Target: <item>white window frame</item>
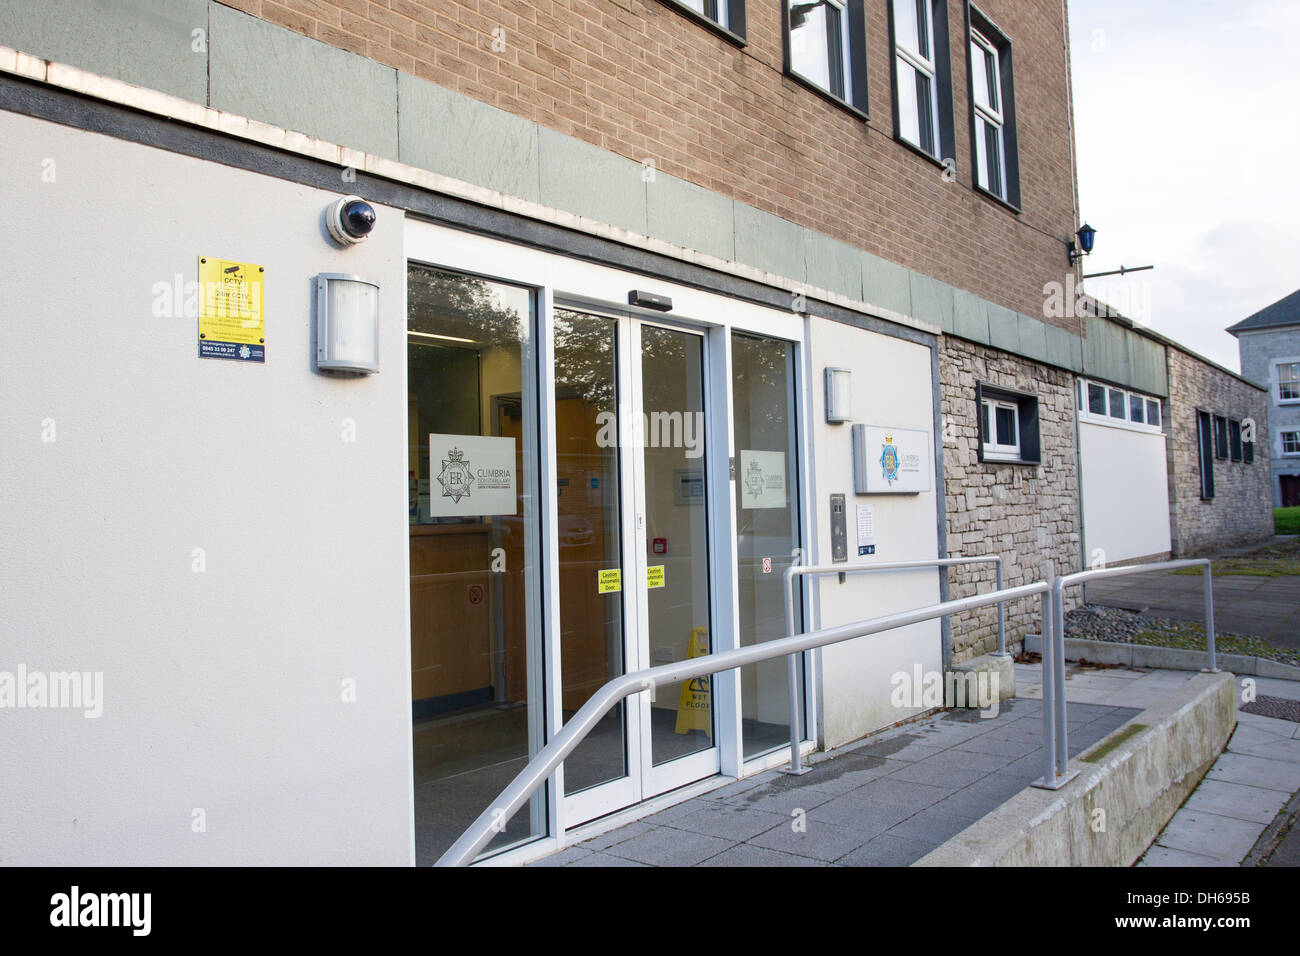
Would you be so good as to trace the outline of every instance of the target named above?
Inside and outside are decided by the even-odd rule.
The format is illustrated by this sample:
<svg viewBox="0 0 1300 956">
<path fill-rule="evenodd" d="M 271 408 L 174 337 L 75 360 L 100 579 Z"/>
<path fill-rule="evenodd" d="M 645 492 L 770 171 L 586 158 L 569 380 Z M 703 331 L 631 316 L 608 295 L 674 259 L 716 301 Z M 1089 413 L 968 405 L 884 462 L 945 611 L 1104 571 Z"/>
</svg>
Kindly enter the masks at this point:
<svg viewBox="0 0 1300 956">
<path fill-rule="evenodd" d="M 790 15 L 791 7 L 795 0 L 785 0 L 784 6 L 787 41 L 790 45 L 790 72 L 812 85 L 823 90 L 837 99 L 852 105 L 853 77 L 851 58 L 849 18 L 847 0 L 821 0 L 828 6 L 838 10 L 839 18 L 841 69 L 840 79 L 842 92 L 837 93 L 833 90 L 835 77 L 830 77 L 830 87 L 824 86 L 819 82 L 796 69 L 794 62 L 794 31 L 790 25 Z M 865 109 L 865 103 L 861 108 Z"/>
<path fill-rule="evenodd" d="M 928 59 L 923 51 L 911 50 L 902 43 L 895 28 L 895 58 L 902 61 L 929 78 L 930 99 L 928 112 L 934 149 L 931 153 L 919 142 L 914 142 L 902 134 L 902 101 L 896 88 L 895 97 L 899 112 L 899 124 L 898 137 L 927 155 L 939 158 L 944 149 L 940 137 L 937 64 L 935 51 L 937 45 L 934 29 L 933 0 L 891 0 L 890 16 L 896 21 L 895 13 L 898 2 L 916 3 L 923 11 L 925 22 L 923 26 L 930 46 Z M 896 87 L 901 81 L 902 74 L 895 68 Z M 920 126 L 922 108 L 918 98 L 918 130 Z"/>
<path fill-rule="evenodd" d="M 1001 399 L 987 397 L 982 399 L 981 418 L 981 429 L 984 435 L 983 446 L 983 456 L 985 460 L 1014 461 L 1021 461 L 1021 433 L 1019 417 L 1019 407 L 1017 403 Z M 1015 432 L 1015 444 L 1001 444 L 996 441 L 997 409 L 1009 410 L 1012 414 Z"/>
<path fill-rule="evenodd" d="M 1000 199 L 1007 202 L 1007 181 L 1005 135 L 1005 106 L 1002 87 L 1002 61 L 999 49 L 982 33 L 972 26 L 971 31 L 971 69 L 972 83 L 984 82 L 976 74 L 975 47 L 992 58 L 994 89 L 990 89 L 990 96 L 996 96 L 997 108 L 980 104 L 972 88 L 971 95 L 975 141 L 975 153 L 974 158 L 977 184 L 983 189 Z M 998 154 L 998 180 L 996 184 L 989 182 L 987 157 L 985 163 L 980 163 L 981 150 L 987 153 L 987 140 L 981 135 L 980 120 L 995 129 Z M 979 65 L 981 74 L 986 63 L 981 56 Z"/>
<path fill-rule="evenodd" d="M 1300 431 L 1290 430 L 1279 432 L 1279 438 L 1280 456 L 1285 457 L 1300 457 Z M 1288 442 L 1288 438 L 1292 439 L 1293 451 L 1287 451 Z"/>
<path fill-rule="evenodd" d="M 1129 389 L 1124 389 L 1096 380 L 1080 378 L 1078 414 L 1081 421 L 1100 425 L 1163 435 L 1163 403 L 1158 397 Z M 1089 388 L 1099 388 L 1103 390 L 1106 411 L 1102 413 L 1091 412 L 1089 404 Z M 1109 414 L 1112 391 L 1123 395 L 1124 418 L 1114 417 Z M 1143 421 L 1132 420 L 1132 403 L 1135 399 L 1143 402 Z M 1155 403 L 1161 421 L 1153 423 L 1147 420 L 1148 403 Z"/>
<path fill-rule="evenodd" d="M 1273 369 L 1274 399 L 1278 405 L 1285 405 L 1300 404 L 1300 357 L 1290 357 L 1274 360 L 1272 364 Z M 1297 376 L 1294 381 L 1297 392 L 1295 397 L 1283 397 L 1282 387 L 1283 389 L 1282 369 L 1295 365 Z"/>
</svg>

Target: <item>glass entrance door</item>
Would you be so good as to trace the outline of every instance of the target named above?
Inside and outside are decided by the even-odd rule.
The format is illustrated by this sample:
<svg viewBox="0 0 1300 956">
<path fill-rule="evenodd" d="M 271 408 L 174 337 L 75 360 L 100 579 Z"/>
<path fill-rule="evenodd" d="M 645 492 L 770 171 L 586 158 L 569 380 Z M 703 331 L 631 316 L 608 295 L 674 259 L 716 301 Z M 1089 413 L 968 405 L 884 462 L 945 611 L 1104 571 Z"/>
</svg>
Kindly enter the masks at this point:
<svg viewBox="0 0 1300 956">
<path fill-rule="evenodd" d="M 709 652 L 710 592 L 705 409 L 705 336 L 692 331 L 645 323 L 628 315 L 603 315 L 557 307 L 554 311 L 556 388 L 557 524 L 559 543 L 561 695 L 565 721 L 606 682 L 624 673 Z M 614 709 L 567 760 L 563 771 L 568 825 L 601 816 L 718 771 L 713 698 L 708 678 L 636 695 Z"/>
</svg>

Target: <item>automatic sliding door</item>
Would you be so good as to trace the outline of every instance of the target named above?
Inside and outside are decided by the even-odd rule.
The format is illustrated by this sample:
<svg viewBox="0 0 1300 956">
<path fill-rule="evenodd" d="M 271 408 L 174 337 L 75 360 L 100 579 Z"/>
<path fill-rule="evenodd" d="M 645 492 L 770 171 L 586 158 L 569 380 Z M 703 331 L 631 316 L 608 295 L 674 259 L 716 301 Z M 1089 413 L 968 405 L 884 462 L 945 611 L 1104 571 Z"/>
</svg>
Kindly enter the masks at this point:
<svg viewBox="0 0 1300 956">
<path fill-rule="evenodd" d="M 624 545 L 619 423 L 619 322 L 614 319 L 557 308 L 554 312 L 555 413 L 560 611 L 561 693 L 565 721 L 609 680 L 622 675 L 626 668 L 623 583 Z M 619 703 L 564 763 L 564 788 L 566 797 L 628 776 L 628 704 Z M 586 801 L 598 805 L 587 812 L 599 812 L 604 801 Z M 637 799 L 627 793 L 617 800 Z"/>
<path fill-rule="evenodd" d="M 704 336 L 672 328 L 640 324 L 639 379 L 642 475 L 640 493 L 642 498 L 644 571 L 638 571 L 637 592 L 644 595 L 643 666 L 648 667 L 707 654 L 711 650 L 710 584 L 705 417 Z M 649 750 L 653 767 L 715 749 L 715 729 L 712 681 L 709 677 L 656 688 L 653 701 L 647 701 Z M 651 789 L 656 792 L 700 777 L 694 761 L 679 774 L 661 773 Z"/>
</svg>

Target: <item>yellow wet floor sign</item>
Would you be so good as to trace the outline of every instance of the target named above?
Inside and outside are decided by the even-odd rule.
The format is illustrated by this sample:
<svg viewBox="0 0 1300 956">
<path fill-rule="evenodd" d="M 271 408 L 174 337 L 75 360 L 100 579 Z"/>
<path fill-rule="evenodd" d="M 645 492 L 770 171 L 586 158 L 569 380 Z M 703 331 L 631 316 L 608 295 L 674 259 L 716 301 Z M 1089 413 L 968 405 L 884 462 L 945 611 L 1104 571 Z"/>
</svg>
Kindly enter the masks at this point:
<svg viewBox="0 0 1300 956">
<path fill-rule="evenodd" d="M 684 734 L 694 730 L 702 730 L 711 737 L 710 677 L 693 678 L 682 686 L 675 730 L 677 734 Z M 688 659 L 709 654 L 707 627 L 696 627 L 691 630 Z"/>
</svg>

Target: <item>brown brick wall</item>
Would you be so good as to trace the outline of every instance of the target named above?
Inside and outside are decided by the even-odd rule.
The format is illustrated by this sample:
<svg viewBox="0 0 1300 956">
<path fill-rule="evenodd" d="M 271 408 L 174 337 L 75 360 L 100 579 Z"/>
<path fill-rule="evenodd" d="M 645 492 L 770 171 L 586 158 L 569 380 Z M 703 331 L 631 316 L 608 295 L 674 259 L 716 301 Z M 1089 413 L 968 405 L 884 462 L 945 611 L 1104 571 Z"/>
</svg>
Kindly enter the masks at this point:
<svg viewBox="0 0 1300 956">
<path fill-rule="evenodd" d="M 941 168 L 893 140 L 888 0 L 866 0 L 871 121 L 865 122 L 782 75 L 781 0 L 747 0 L 748 46 L 741 50 L 658 0 L 532 0 L 520 4 L 487 0 L 223 0 L 227 5 L 423 78 L 638 162 L 652 158 L 659 170 L 768 211 L 1026 314 L 1042 316 L 1043 283 L 1065 280 L 1064 240 L 1075 230 L 1065 38 L 1060 0 L 982 0 L 981 9 L 1012 41 L 1023 214 L 1017 215 L 972 190 L 964 6 L 963 0 L 949 0 L 958 182 L 944 183 Z M 493 29 L 505 29 L 505 52 L 492 52 Z M 1049 320 L 1083 334 L 1077 319 Z"/>
</svg>

